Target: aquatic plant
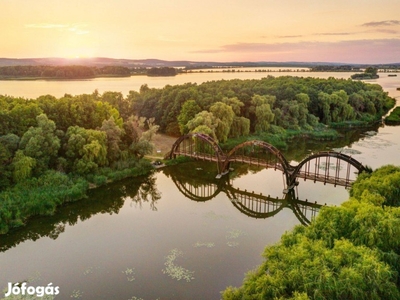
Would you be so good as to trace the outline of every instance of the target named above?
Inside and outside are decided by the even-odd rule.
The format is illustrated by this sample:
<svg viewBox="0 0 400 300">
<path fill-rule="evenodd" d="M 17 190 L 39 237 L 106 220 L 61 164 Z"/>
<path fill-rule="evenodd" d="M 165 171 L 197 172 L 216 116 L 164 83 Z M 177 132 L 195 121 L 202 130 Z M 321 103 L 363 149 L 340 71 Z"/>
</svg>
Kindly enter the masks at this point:
<svg viewBox="0 0 400 300">
<path fill-rule="evenodd" d="M 195 271 L 191 271 L 180 266 L 175 264 L 175 261 L 178 257 L 183 255 L 183 252 L 177 249 L 172 249 L 169 254 L 166 258 L 166 262 L 164 264 L 166 268 L 162 270 L 163 274 L 166 274 L 172 278 L 178 280 L 178 281 L 182 280 L 182 279 L 187 281 L 188 282 L 195 279 L 193 275 Z"/>
<path fill-rule="evenodd" d="M 240 237 L 241 236 L 245 235 L 245 234 L 242 230 L 238 229 L 233 229 L 229 231 L 228 230 L 226 237 L 226 239 L 236 239 Z"/>
<path fill-rule="evenodd" d="M 227 245 L 230 247 L 236 247 L 240 244 L 238 242 L 234 241 L 227 241 Z"/>
<path fill-rule="evenodd" d="M 39 298 L 35 295 L 15 295 L 11 294 L 11 295 L 5 298 L 1 298 L 0 300 L 35 300 Z M 46 300 L 52 300 L 56 298 L 52 295 L 45 295 L 39 299 Z M 5 289 L 3 294 L 7 293 Z"/>
<path fill-rule="evenodd" d="M 127 276 L 127 280 L 131 282 L 135 280 L 135 277 L 133 276 L 134 274 L 134 268 L 125 268 L 127 269 L 121 272 L 123 273 Z"/>
<path fill-rule="evenodd" d="M 227 242 L 226 244 L 230 247 L 236 247 L 240 244 L 236 241 L 232 241 L 237 239 L 241 236 L 245 235 L 245 234 L 242 230 L 238 229 L 233 229 L 229 231 L 228 231 L 226 235 Z"/>
<path fill-rule="evenodd" d="M 206 243 L 204 243 L 196 242 L 194 245 L 195 248 L 202 247 L 210 248 L 215 247 L 215 243 L 210 242 Z"/>
<path fill-rule="evenodd" d="M 79 290 L 73 290 L 72 294 L 71 294 L 70 298 L 73 298 L 78 299 L 82 297 L 83 294 L 84 293 Z"/>
</svg>

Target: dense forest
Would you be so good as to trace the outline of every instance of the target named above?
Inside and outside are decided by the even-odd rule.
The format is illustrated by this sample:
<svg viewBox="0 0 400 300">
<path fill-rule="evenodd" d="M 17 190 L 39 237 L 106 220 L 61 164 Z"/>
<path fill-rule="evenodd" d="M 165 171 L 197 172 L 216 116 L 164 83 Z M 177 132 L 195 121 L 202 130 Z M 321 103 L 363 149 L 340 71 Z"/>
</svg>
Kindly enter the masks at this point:
<svg viewBox="0 0 400 300">
<path fill-rule="evenodd" d="M 129 68 L 120 66 L 109 66 L 99 67 L 79 66 L 75 65 L 69 66 L 48 66 L 6 66 L 0 67 L 0 79 L 16 78 L 29 79 L 37 79 L 41 78 L 48 79 L 76 79 L 100 77 L 114 76 L 123 77 L 131 75 L 131 71 Z"/>
<path fill-rule="evenodd" d="M 150 88 L 146 85 L 142 86 L 139 92 L 131 91 L 127 98 L 130 102 L 133 110 L 139 115 L 147 118 L 154 117 L 156 122 L 160 127 L 160 131 L 170 135 L 178 136 L 191 130 L 196 131 L 202 130 L 206 133 L 213 135 L 222 142 L 229 138 L 250 134 L 277 133 L 287 130 L 301 130 L 316 131 L 323 125 L 334 125 L 341 123 L 351 122 L 356 125 L 377 120 L 394 105 L 394 100 L 388 97 L 379 85 L 367 84 L 357 81 L 330 78 L 326 80 L 322 79 L 294 77 L 269 77 L 259 80 L 226 80 L 207 82 L 199 85 L 190 83 L 176 86 L 167 86 L 162 89 Z"/>
<path fill-rule="evenodd" d="M 84 197 L 89 184 L 101 185 L 110 180 L 115 180 L 144 173 L 151 169 L 150 164 L 140 158 L 153 151 L 151 140 L 158 127 L 152 118 L 148 119 L 140 118 L 129 114 L 129 109 L 123 109 L 127 102 L 120 93 L 108 92 L 100 95 L 96 92 L 90 95 L 66 96 L 59 99 L 49 95 L 30 100 L 5 96 L 0 96 L 0 190 L 4 190 L 0 194 L 0 234 L 6 232 L 11 228 L 22 225 L 28 216 L 53 214 L 58 204 Z M 124 113 L 120 114 L 118 109 Z"/>
<path fill-rule="evenodd" d="M 46 95 L 33 99 L 16 98 L 8 96 L 0 96 L 0 191 L 0 234 L 23 224 L 29 216 L 52 214 L 60 203 L 84 197 L 89 184 L 100 185 L 109 181 L 144 173 L 151 169 L 150 164 L 140 159 L 153 151 L 151 140 L 157 129 L 172 136 L 192 132 L 202 132 L 210 135 L 220 142 L 225 142 L 230 138 L 250 138 L 255 135 L 261 139 L 283 135 L 289 130 L 304 134 L 313 134 L 326 131 L 327 125 L 343 124 L 352 125 L 378 120 L 395 103 L 379 86 L 348 80 L 283 77 L 275 78 L 270 76 L 260 80 L 226 80 L 207 82 L 200 85 L 188 83 L 154 90 L 143 84 L 139 92 L 131 91 L 126 97 L 117 92 L 94 93 L 73 96 L 67 94 L 60 98 Z"/>
<path fill-rule="evenodd" d="M 178 74 L 177 69 L 176 69 L 172 67 L 154 67 L 147 70 L 147 75 L 150 76 L 175 76 Z"/>
<path fill-rule="evenodd" d="M 263 253 L 264 261 L 257 269 L 247 274 L 242 287 L 238 288 L 228 287 L 223 294 L 223 300 L 244 299 L 289 299 L 296 300 L 319 299 L 344 299 L 349 300 L 372 299 L 400 299 L 400 263 L 400 167 L 385 166 L 371 173 L 361 173 L 353 185 L 350 194 L 351 198 L 339 207 L 324 207 L 308 227 L 296 226 L 294 230 L 283 235 L 279 243 L 267 247 Z"/>
</svg>

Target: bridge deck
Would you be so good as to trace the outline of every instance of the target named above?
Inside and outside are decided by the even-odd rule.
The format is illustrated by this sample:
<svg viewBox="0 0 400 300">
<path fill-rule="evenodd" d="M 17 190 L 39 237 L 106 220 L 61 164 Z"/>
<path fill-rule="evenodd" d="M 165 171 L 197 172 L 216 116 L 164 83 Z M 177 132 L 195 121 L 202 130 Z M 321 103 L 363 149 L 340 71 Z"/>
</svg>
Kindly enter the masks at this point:
<svg viewBox="0 0 400 300">
<path fill-rule="evenodd" d="M 308 171 L 304 171 L 300 170 L 296 175 L 296 178 L 301 178 L 305 180 L 312 180 L 315 182 L 321 182 L 340 186 L 349 187 L 355 181 L 349 178 L 343 178 L 335 176 L 328 175 L 324 173 L 317 173 Z M 257 158 L 253 158 L 249 156 L 237 155 L 229 157 L 229 162 L 236 162 L 278 170 L 283 172 L 287 171 L 291 177 L 293 170 L 287 170 L 278 162 L 274 162 L 263 159 Z M 174 151 L 174 155 L 181 155 L 197 159 L 202 160 L 220 163 L 228 158 L 226 156 L 220 156 L 219 158 L 213 154 L 192 152 L 194 153 L 182 151 Z"/>
</svg>

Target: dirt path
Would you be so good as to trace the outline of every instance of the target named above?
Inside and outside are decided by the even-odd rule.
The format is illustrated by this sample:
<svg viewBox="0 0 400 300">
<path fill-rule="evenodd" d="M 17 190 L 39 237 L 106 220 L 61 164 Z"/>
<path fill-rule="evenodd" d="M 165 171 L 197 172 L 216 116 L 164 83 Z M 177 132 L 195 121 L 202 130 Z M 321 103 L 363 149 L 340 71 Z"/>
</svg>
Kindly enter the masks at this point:
<svg viewBox="0 0 400 300">
<path fill-rule="evenodd" d="M 170 151 L 173 144 L 175 142 L 177 138 L 162 134 L 157 134 L 153 137 L 152 142 L 154 143 L 155 147 L 153 152 L 151 155 L 145 156 L 147 157 L 155 159 L 161 159 Z"/>
</svg>

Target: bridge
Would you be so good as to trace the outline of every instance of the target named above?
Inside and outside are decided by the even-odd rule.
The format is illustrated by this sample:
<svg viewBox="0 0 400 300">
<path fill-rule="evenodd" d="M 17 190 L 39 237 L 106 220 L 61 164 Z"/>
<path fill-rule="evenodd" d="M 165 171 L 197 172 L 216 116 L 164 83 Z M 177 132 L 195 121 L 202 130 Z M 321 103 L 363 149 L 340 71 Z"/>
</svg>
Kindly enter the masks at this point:
<svg viewBox="0 0 400 300">
<path fill-rule="evenodd" d="M 202 180 L 196 180 L 196 183 L 191 182 L 185 178 L 172 173 L 171 178 L 179 190 L 185 197 L 194 201 L 201 202 L 209 201 L 221 193 L 225 193 L 233 206 L 241 212 L 252 218 L 269 218 L 274 216 L 287 207 L 292 210 L 301 224 L 308 225 L 318 212 L 322 205 L 316 203 L 312 203 L 307 200 L 300 200 L 296 197 L 294 189 L 285 194 L 280 198 L 253 192 L 233 187 L 231 183 L 227 180 L 213 182 L 209 182 Z"/>
<path fill-rule="evenodd" d="M 177 139 L 167 157 L 171 159 L 180 156 L 185 156 L 200 160 L 216 162 L 218 172 L 217 179 L 228 173 L 232 162 L 238 162 L 261 167 L 269 168 L 282 171 L 285 177 L 287 187 L 286 192 L 298 184 L 298 179 L 311 180 L 315 182 L 321 182 L 340 186 L 349 187 L 355 179 L 356 175 L 366 170 L 362 164 L 350 156 L 339 152 L 331 151 L 325 151 L 312 154 L 307 157 L 297 165 L 291 165 L 281 152 L 272 145 L 263 141 L 255 140 L 243 142 L 235 147 L 227 153 L 223 151 L 215 140 L 211 137 L 205 134 L 196 133 L 184 135 Z"/>
</svg>

